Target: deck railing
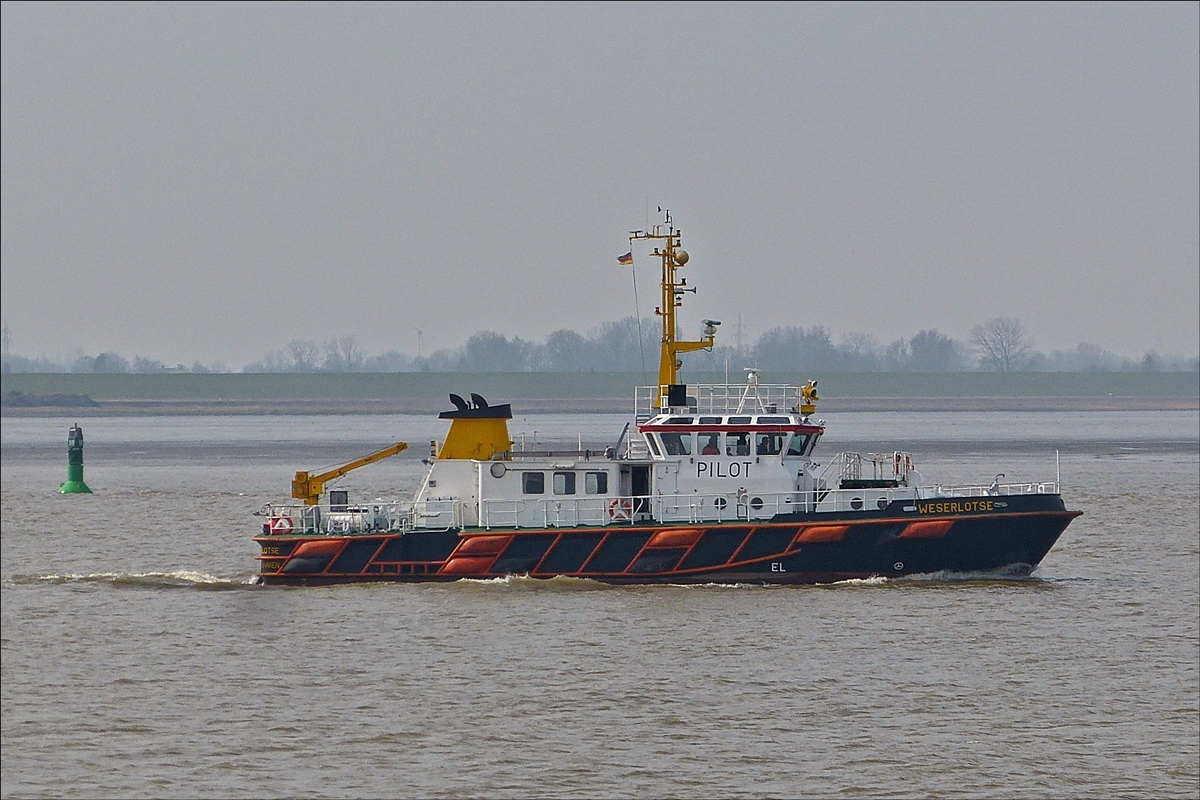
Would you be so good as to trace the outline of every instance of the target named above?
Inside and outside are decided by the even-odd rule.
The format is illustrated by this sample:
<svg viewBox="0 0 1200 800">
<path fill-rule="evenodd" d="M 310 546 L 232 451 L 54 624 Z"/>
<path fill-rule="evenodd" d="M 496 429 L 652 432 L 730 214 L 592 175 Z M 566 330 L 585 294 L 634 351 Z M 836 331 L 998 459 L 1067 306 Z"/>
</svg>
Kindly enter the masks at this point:
<svg viewBox="0 0 1200 800">
<path fill-rule="evenodd" d="M 849 512 L 879 510 L 898 500 L 926 500 L 942 498 L 1058 494 L 1060 487 L 1056 481 L 1005 484 L 820 490 L 813 492 L 717 494 L 687 494 L 523 500 L 500 499 L 486 500 L 477 505 L 460 500 L 394 501 L 332 506 L 325 504 L 314 506 L 268 504 L 255 514 L 263 519 L 264 533 L 282 535 L 360 535 L 376 533 L 406 533 L 413 530 L 473 527 L 511 529 L 539 527 L 563 528 L 670 523 L 690 524 L 769 520 L 777 514 L 820 512 Z"/>
<path fill-rule="evenodd" d="M 413 503 L 409 501 L 375 501 L 368 503 L 331 505 L 327 503 L 311 506 L 299 504 L 268 504 L 254 514 L 263 519 L 264 533 L 280 535 L 293 534 L 324 535 L 341 535 L 377 532 L 404 532 L 413 529 Z"/>
<path fill-rule="evenodd" d="M 939 485 L 924 487 L 920 490 L 919 499 L 929 499 L 943 497 L 1002 496 L 1011 495 L 1042 494 L 1060 494 L 1060 484 L 1056 481 L 1041 482 L 979 485 L 947 487 Z"/>
<path fill-rule="evenodd" d="M 861 480 L 865 478 L 875 480 L 893 480 L 910 483 L 910 473 L 915 472 L 912 453 L 904 451 L 894 451 L 890 453 L 868 453 L 865 458 L 861 453 L 842 451 L 833 456 L 819 475 L 819 479 L 827 485 L 838 488 L 844 480 Z M 869 465 L 870 475 L 865 474 L 864 465 Z"/>
<path fill-rule="evenodd" d="M 682 406 L 673 407 L 678 413 L 709 414 L 797 413 L 800 406 L 801 398 L 801 386 L 786 384 L 744 384 L 688 384 L 687 389 L 688 406 L 686 410 Z M 660 386 L 644 386 L 635 388 L 635 416 L 641 422 L 669 407 L 667 392 Z"/>
</svg>

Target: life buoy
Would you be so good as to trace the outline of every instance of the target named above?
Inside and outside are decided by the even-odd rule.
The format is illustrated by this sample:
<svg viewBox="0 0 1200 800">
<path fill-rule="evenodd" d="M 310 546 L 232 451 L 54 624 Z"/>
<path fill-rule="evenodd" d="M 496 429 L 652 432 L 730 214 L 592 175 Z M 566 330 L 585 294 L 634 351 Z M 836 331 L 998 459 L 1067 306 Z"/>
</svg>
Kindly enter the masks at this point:
<svg viewBox="0 0 1200 800">
<path fill-rule="evenodd" d="M 632 500 L 628 498 L 619 498 L 612 500 L 609 506 L 609 513 L 611 518 L 616 521 L 627 521 L 631 519 L 633 507 Z"/>
<path fill-rule="evenodd" d="M 286 516 L 281 517 L 272 518 L 270 522 L 270 530 L 272 534 L 279 535 L 286 535 L 291 533 L 294 527 L 291 519 Z"/>
</svg>

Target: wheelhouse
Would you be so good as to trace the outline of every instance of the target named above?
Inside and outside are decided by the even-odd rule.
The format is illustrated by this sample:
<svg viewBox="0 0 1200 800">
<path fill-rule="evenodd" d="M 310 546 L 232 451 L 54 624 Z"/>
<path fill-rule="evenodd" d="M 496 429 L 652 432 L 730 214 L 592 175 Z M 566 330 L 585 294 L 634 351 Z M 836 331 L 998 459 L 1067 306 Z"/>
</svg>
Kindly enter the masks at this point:
<svg viewBox="0 0 1200 800">
<path fill-rule="evenodd" d="M 660 414 L 637 427 L 645 438 L 652 459 L 659 460 L 696 456 L 721 458 L 766 457 L 776 456 L 787 459 L 804 458 L 810 456 L 824 431 L 823 426 L 808 422 L 806 417 L 796 414 L 745 414 L 697 415 Z"/>
</svg>

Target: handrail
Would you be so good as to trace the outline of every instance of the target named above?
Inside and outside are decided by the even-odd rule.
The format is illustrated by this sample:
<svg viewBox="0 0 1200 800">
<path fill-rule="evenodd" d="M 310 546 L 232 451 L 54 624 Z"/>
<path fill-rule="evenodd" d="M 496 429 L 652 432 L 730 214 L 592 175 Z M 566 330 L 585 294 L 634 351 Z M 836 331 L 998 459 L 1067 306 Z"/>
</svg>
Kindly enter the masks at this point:
<svg viewBox="0 0 1200 800">
<path fill-rule="evenodd" d="M 747 383 L 729 384 L 688 384 L 689 405 L 687 413 L 733 414 L 784 413 L 799 413 L 801 404 L 803 387 L 792 384 L 756 384 L 752 386 L 754 393 L 747 395 Z M 635 388 L 634 407 L 635 415 L 650 418 L 666 407 L 666 389 L 659 386 L 642 386 Z"/>
<path fill-rule="evenodd" d="M 945 497 L 1008 496 L 1034 494 L 1060 494 L 1060 484 L 1056 481 L 1038 482 L 959 486 L 949 487 L 936 484 L 928 487 L 922 487 L 918 495 L 918 499 L 931 499 Z"/>
<path fill-rule="evenodd" d="M 267 504 L 254 515 L 265 518 L 264 532 L 270 535 L 352 535 L 383 532 L 407 532 L 413 528 L 412 501 L 376 501 L 354 504 Z"/>
<path fill-rule="evenodd" d="M 863 480 L 864 463 L 871 465 L 873 479 L 878 480 L 888 479 L 906 482 L 910 480 L 910 473 L 916 472 L 911 452 L 897 450 L 890 453 L 869 453 L 864 457 L 861 453 L 846 451 L 840 452 L 833 456 L 819 475 L 818 479 L 829 483 L 832 477 L 835 488 L 840 487 L 843 480 Z"/>
<path fill-rule="evenodd" d="M 255 515 L 264 518 L 265 535 L 366 535 L 376 533 L 407 533 L 417 529 L 470 527 L 497 528 L 543 527 L 558 528 L 593 527 L 646 523 L 688 523 L 765 520 L 782 513 L 835 512 L 880 510 L 893 502 L 965 497 L 999 497 L 1035 494 L 1058 494 L 1061 486 L 1055 481 L 984 485 L 834 489 L 804 492 L 683 494 L 541 498 L 535 502 L 531 516 L 529 502 L 522 499 L 485 499 L 478 504 L 456 499 L 413 501 L 380 501 L 342 505 L 265 504 Z"/>
<path fill-rule="evenodd" d="M 480 525 L 485 528 L 498 527 L 518 527 L 519 517 L 526 505 L 525 500 L 515 499 L 494 499 L 481 501 L 480 518 Z M 511 522 L 505 522 L 506 514 L 511 516 Z M 493 514 L 501 518 L 493 521 Z M 508 510 L 504 509 L 505 504 L 512 507 Z"/>
</svg>

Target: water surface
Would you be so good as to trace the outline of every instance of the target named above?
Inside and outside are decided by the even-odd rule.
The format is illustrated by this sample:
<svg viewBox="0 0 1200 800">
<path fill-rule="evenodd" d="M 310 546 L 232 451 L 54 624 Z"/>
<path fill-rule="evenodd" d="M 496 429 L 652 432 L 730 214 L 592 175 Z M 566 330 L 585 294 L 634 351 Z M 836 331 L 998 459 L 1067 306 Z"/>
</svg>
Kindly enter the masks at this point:
<svg viewBox="0 0 1200 800">
<path fill-rule="evenodd" d="M 61 496 L 68 419 L 6 418 L 0 431 L 2 530 L 2 796 L 545 796 L 1196 797 L 1200 789 L 1200 437 L 1196 412 L 829 414 L 824 449 L 912 450 L 926 479 L 943 483 L 1054 479 L 1057 453 L 1068 507 L 1085 510 L 1030 579 L 943 575 L 808 587 L 612 587 L 571 579 L 291 588 L 253 586 L 255 511 L 265 500 L 286 498 L 292 471 L 332 465 L 404 439 L 408 452 L 355 473 L 341 483 L 356 497 L 408 495 L 422 476 L 429 439 L 444 436 L 444 422 L 409 416 L 102 418 L 85 420 L 87 496 Z M 512 421 L 530 443 L 611 444 L 626 421 L 623 416 L 533 415 Z"/>
</svg>

